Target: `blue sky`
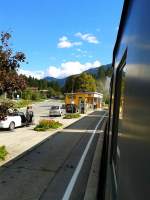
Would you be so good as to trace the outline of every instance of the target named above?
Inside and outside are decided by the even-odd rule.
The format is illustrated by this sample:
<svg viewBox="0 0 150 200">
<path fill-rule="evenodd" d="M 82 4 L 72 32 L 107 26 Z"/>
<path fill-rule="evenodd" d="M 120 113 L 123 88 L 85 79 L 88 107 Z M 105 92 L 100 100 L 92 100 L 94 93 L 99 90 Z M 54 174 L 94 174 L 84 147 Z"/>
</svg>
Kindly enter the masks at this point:
<svg viewBox="0 0 150 200">
<path fill-rule="evenodd" d="M 11 44 L 13 49 L 19 51 L 23 51 L 26 55 L 28 63 L 22 65 L 20 72 L 40 78 L 48 75 L 59 78 L 67 76 L 72 74 L 79 73 L 89 68 L 96 67 L 102 64 L 109 64 L 112 60 L 112 53 L 115 42 L 123 4 L 123 0 L 77 0 L 21 0 L 23 1 L 15 0 L 9 0 L 5 1 L 1 0 L 0 25 L 0 31 L 8 31 L 12 33 L 12 37 Z"/>
</svg>

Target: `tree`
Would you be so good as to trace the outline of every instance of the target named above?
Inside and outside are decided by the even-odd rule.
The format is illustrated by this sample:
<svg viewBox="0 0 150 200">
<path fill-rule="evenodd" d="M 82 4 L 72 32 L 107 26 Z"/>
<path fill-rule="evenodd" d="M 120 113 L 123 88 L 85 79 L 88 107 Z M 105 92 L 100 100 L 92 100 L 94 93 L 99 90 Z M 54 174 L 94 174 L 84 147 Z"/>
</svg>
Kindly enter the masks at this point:
<svg viewBox="0 0 150 200">
<path fill-rule="evenodd" d="M 96 82 L 94 78 L 92 77 L 93 76 L 87 73 L 83 73 L 81 74 L 76 78 L 75 83 L 75 88 L 74 88 L 76 92 L 80 91 L 85 92 L 95 92 L 96 90 Z"/>
<path fill-rule="evenodd" d="M 61 89 L 57 81 L 50 81 L 48 85 L 48 86 L 52 88 L 56 91 L 60 91 Z"/>
<path fill-rule="evenodd" d="M 112 67 L 110 67 L 106 69 L 105 74 L 107 77 L 111 77 L 113 72 L 113 71 Z"/>
<path fill-rule="evenodd" d="M 69 78 L 66 81 L 65 88 L 65 92 L 73 92 L 71 91 L 76 92 L 95 92 L 96 90 L 96 82 L 92 75 L 89 74 L 84 72 L 85 73 L 83 73 L 79 75 L 67 77 Z"/>
<path fill-rule="evenodd" d="M 97 79 L 99 79 L 103 82 L 105 82 L 106 77 L 104 68 L 102 67 L 101 66 L 98 70 Z"/>
<path fill-rule="evenodd" d="M 14 91 L 18 91 L 22 90 L 21 91 L 25 89 L 26 87 L 26 83 L 23 75 L 19 75 L 14 71 L 8 71 L 8 72 L 5 70 L 0 70 L 0 88 L 2 92 L 6 92 L 10 97 L 12 95 Z"/>
<path fill-rule="evenodd" d="M 74 91 L 76 82 L 77 75 L 71 75 L 73 76 L 69 76 L 66 80 L 65 82 L 64 89 L 63 87 L 64 92 L 68 93 Z"/>
<path fill-rule="evenodd" d="M 26 85 L 26 83 L 23 75 L 18 75 L 17 71 L 19 68 L 21 63 L 24 62 L 26 58 L 24 53 L 20 52 L 16 52 L 14 53 L 12 49 L 9 46 L 9 39 L 11 38 L 11 34 L 6 32 L 1 32 L 0 37 L 0 89 L 2 93 L 6 93 L 8 94 L 12 93 L 17 90 L 21 90 L 25 89 Z"/>
</svg>

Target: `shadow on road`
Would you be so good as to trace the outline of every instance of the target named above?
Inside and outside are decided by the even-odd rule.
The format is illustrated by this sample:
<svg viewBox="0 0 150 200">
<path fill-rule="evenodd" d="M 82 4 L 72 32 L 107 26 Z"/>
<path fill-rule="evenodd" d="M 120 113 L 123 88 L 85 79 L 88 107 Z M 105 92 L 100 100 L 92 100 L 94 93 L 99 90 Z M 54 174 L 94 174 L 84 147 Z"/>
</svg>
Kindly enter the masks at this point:
<svg viewBox="0 0 150 200">
<path fill-rule="evenodd" d="M 52 196 L 50 199 L 62 199 L 62 194 L 67 186 L 70 179 L 77 165 L 80 158 L 91 135 L 90 133 L 78 132 L 75 131 L 71 132 L 59 132 L 49 137 L 45 140 L 38 144 L 33 147 L 1 167 L 0 168 L 0 189 L 1 199 L 10 200 L 11 195 L 11 200 L 30 199 L 32 200 L 37 199 L 44 199 L 40 197 L 47 194 Z M 53 198 L 53 195 L 58 197 L 57 198 Z"/>
<path fill-rule="evenodd" d="M 78 129 L 82 130 L 86 130 L 90 129 L 94 130 L 98 122 L 104 114 L 104 111 L 95 111 L 90 114 L 84 117 L 78 121 L 72 124 L 65 129 L 74 129 L 78 130 Z"/>
<path fill-rule="evenodd" d="M 6 164 L 0 167 L 0 192 L 1 196 L 0 199 L 10 200 L 10 195 L 12 200 L 23 200 L 28 199 L 32 200 L 39 199 L 43 200 L 52 199 L 61 199 L 68 184 L 75 170 L 88 142 L 92 133 L 87 130 L 94 130 L 100 118 L 103 113 L 102 111 L 96 111 L 74 123 L 62 131 L 60 131 L 50 136 L 38 144 L 34 146 Z M 96 133 L 93 141 L 92 148 L 92 152 L 90 156 L 90 159 L 86 159 L 86 164 L 81 174 L 83 177 L 81 185 L 82 195 L 84 195 L 84 189 L 86 186 L 88 174 L 96 146 L 99 133 Z"/>
</svg>

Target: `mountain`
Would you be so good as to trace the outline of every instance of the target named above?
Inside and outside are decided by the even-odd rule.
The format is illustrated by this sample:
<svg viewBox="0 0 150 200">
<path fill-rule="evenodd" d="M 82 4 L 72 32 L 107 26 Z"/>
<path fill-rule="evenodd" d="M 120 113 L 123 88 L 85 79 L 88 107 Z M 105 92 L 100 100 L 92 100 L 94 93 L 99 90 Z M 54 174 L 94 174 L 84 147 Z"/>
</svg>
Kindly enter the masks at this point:
<svg viewBox="0 0 150 200">
<path fill-rule="evenodd" d="M 105 68 L 103 69 L 106 70 L 111 67 L 111 64 L 106 64 L 108 65 L 102 65 L 99 67 L 89 69 L 83 72 L 89 73 L 95 75 L 99 74 L 98 73 L 99 68 L 101 67 Z"/>
<path fill-rule="evenodd" d="M 83 72 L 89 73 L 93 75 L 97 75 L 98 73 L 99 68 L 101 67 L 105 68 L 103 69 L 106 70 L 111 67 L 111 64 L 106 64 L 108 65 L 101 65 L 100 67 L 92 68 L 89 69 Z M 63 87 L 65 83 L 65 82 L 68 77 L 60 79 L 48 76 L 44 78 L 44 80 L 51 81 L 57 81 L 61 87 Z"/>
<path fill-rule="evenodd" d="M 52 81 L 57 81 L 60 86 L 64 86 L 65 82 L 67 77 L 65 78 L 60 79 L 48 76 L 43 78 L 45 79 L 43 80 Z"/>
<path fill-rule="evenodd" d="M 92 68 L 85 71 L 83 72 L 89 73 L 93 75 L 96 75 L 98 72 L 99 67 L 95 67 L 97 68 Z"/>
</svg>

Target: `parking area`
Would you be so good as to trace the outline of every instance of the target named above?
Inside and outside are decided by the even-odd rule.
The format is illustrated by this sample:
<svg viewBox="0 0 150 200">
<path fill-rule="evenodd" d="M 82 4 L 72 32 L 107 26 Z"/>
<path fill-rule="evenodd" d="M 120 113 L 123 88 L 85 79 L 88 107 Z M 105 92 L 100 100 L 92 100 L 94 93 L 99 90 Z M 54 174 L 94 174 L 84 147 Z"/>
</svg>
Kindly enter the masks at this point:
<svg viewBox="0 0 150 200">
<path fill-rule="evenodd" d="M 54 130 L 42 132 L 37 132 L 33 130 L 35 125 L 31 125 L 33 126 L 25 127 L 19 127 L 12 131 L 4 130 L 0 130 L 0 146 L 5 145 L 9 153 L 7 156 L 6 160 L 0 162 L 0 166 L 16 157 L 26 151 L 27 151 L 37 144 L 41 142 L 50 136 L 56 133 L 59 130 Z M 79 119 L 63 119 L 63 115 L 62 117 L 49 117 L 49 109 L 51 105 L 61 105 L 62 103 L 61 101 L 57 101 L 51 100 L 52 101 L 47 101 L 33 105 L 34 117 L 34 121 L 36 125 L 40 119 L 53 119 L 58 121 L 62 123 L 64 128 L 65 127 L 69 125 L 78 120 Z M 22 109 L 23 112 L 25 112 L 25 109 Z M 81 116 L 85 116 L 85 114 Z"/>
</svg>

